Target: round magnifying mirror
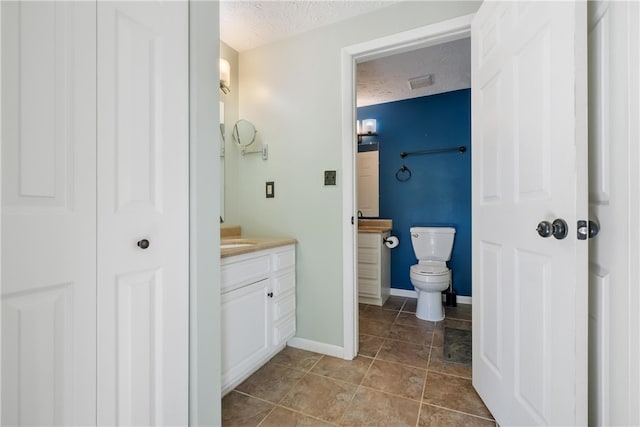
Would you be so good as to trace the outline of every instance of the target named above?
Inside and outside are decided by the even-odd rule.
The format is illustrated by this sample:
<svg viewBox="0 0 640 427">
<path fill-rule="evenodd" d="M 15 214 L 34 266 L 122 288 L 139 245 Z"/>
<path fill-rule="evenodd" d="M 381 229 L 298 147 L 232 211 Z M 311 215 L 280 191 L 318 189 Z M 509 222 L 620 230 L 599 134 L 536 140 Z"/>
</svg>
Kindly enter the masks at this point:
<svg viewBox="0 0 640 427">
<path fill-rule="evenodd" d="M 240 119 L 235 123 L 233 130 L 233 137 L 236 143 L 240 146 L 247 146 L 251 144 L 255 141 L 257 131 L 252 123 L 244 119 Z"/>
</svg>

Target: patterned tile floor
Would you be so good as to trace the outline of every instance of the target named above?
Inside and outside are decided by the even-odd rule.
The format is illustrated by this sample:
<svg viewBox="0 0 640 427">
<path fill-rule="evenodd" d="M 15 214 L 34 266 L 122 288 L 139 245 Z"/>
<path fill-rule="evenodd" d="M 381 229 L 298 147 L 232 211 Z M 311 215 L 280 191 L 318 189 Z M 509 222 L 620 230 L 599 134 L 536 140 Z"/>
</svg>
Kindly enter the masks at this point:
<svg viewBox="0 0 640 427">
<path fill-rule="evenodd" d="M 383 307 L 360 305 L 359 315 L 360 335 L 360 354 L 355 360 L 349 361 L 288 347 L 278 354 L 243 383 L 223 398 L 222 405 L 223 426 L 457 426 L 496 426 L 492 417 L 471 385 L 471 367 L 444 361 L 442 352 L 444 327 L 471 330 L 471 306 L 446 307 L 446 319 L 442 322 L 426 322 L 414 317 L 416 299 L 391 297 Z"/>
</svg>

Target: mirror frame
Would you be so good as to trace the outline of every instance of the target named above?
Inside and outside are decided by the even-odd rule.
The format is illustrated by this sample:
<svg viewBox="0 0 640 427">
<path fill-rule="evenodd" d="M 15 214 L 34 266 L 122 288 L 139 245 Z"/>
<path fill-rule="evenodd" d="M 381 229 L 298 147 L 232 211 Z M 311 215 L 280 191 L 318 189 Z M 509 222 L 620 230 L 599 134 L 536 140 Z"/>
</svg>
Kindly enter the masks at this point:
<svg viewBox="0 0 640 427">
<path fill-rule="evenodd" d="M 247 120 L 243 119 L 239 119 L 235 124 L 232 132 L 234 141 L 241 147 L 245 147 L 251 145 L 256 139 L 257 130 L 253 124 Z"/>
</svg>

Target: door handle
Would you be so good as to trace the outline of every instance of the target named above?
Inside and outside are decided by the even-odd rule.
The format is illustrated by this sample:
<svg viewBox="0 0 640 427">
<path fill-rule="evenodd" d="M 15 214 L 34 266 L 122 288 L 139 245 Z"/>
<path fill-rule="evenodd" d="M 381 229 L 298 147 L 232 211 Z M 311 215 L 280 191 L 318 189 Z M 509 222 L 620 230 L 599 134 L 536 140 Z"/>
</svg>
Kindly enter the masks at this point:
<svg viewBox="0 0 640 427">
<path fill-rule="evenodd" d="M 566 222 L 562 219 L 555 219 L 552 224 L 552 233 L 555 238 L 559 240 L 565 239 L 568 233 L 568 227 Z"/>
<path fill-rule="evenodd" d="M 551 230 L 552 228 L 552 224 L 547 221 L 541 221 L 538 225 L 536 229 L 536 230 L 541 237 L 545 238 L 550 236 L 552 232 Z"/>
<path fill-rule="evenodd" d="M 541 237 L 545 238 L 553 235 L 556 239 L 561 240 L 567 237 L 568 231 L 568 227 L 566 222 L 562 219 L 555 219 L 551 224 L 547 221 L 541 221 L 537 226 L 536 230 Z"/>
<path fill-rule="evenodd" d="M 149 240 L 145 239 L 144 239 L 137 241 L 137 246 L 142 249 L 147 249 L 150 245 L 150 244 Z"/>
</svg>

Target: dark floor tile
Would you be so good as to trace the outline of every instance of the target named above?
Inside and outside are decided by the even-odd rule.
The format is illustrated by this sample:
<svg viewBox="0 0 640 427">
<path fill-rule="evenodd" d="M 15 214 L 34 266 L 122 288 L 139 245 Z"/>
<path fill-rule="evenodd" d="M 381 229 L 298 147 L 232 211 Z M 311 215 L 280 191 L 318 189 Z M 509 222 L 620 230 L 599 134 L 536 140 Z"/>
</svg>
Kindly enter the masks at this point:
<svg viewBox="0 0 640 427">
<path fill-rule="evenodd" d="M 384 309 L 387 309 L 399 311 L 402 307 L 403 306 L 406 299 L 405 297 L 395 296 L 390 296 L 387 300 L 383 306 Z"/>
<path fill-rule="evenodd" d="M 417 304 L 417 299 L 413 298 L 408 298 L 404 305 L 402 309 L 403 312 L 415 313 L 416 312 Z"/>
<path fill-rule="evenodd" d="M 336 381 L 331 379 L 308 373 L 293 388 L 280 403 L 280 405 L 333 423 L 337 422 L 341 417 L 356 391 L 357 385 Z"/>
<path fill-rule="evenodd" d="M 386 340 L 378 353 L 377 358 L 378 359 L 404 364 L 424 369 L 428 368 L 428 363 L 430 347 L 422 345 L 409 343 L 400 341 Z"/>
<path fill-rule="evenodd" d="M 317 419 L 280 407 L 276 407 L 262 423 L 259 427 L 281 427 L 285 426 L 308 427 L 329 427 L 333 425 Z"/>
<path fill-rule="evenodd" d="M 454 307 L 445 306 L 445 317 L 450 319 L 454 319 L 470 321 L 472 320 L 472 306 L 468 304 L 458 304 Z"/>
<path fill-rule="evenodd" d="M 472 330 L 472 325 L 471 321 L 468 321 L 456 319 L 450 319 L 445 317 L 443 321 L 437 323 L 436 329 L 450 328 L 454 329 L 467 330 Z"/>
<path fill-rule="evenodd" d="M 428 321 L 416 317 L 415 313 L 412 313 L 401 311 L 397 317 L 394 322 L 394 324 L 411 326 L 418 327 L 426 328 L 435 329 L 437 324 L 436 322 Z"/>
<path fill-rule="evenodd" d="M 222 426 L 227 427 L 232 427 L 239 426 L 246 427 L 257 426 L 269 413 L 275 406 L 258 399 L 233 391 L 222 398 Z"/>
<path fill-rule="evenodd" d="M 420 327 L 404 325 L 393 324 L 390 328 L 386 338 L 403 341 L 415 344 L 420 344 L 429 346 L 431 345 L 434 329 L 433 327 Z"/>
<path fill-rule="evenodd" d="M 271 362 L 290 367 L 303 370 L 310 370 L 323 355 L 316 353 L 291 347 L 285 347 L 284 349 L 271 359 Z"/>
<path fill-rule="evenodd" d="M 384 338 L 380 337 L 363 334 L 359 334 L 359 355 L 370 357 L 375 357 L 384 342 Z"/>
<path fill-rule="evenodd" d="M 390 362 L 379 360 L 375 360 L 369 369 L 361 385 L 396 395 L 415 400 L 421 400 L 426 374 L 426 370 Z"/>
<path fill-rule="evenodd" d="M 381 337 L 386 337 L 392 324 L 391 322 L 383 322 L 367 318 L 359 318 L 359 329 L 360 333 Z"/>
<path fill-rule="evenodd" d="M 423 404 L 420 413 L 418 425 L 420 427 L 439 427 L 443 426 L 460 427 L 495 427 L 495 422 L 485 419 L 469 415 L 456 412 L 426 404 Z"/>
<path fill-rule="evenodd" d="M 372 362 L 373 359 L 362 357 L 357 357 L 353 360 L 346 360 L 324 355 L 320 360 L 313 368 L 310 372 L 320 375 L 356 384 L 360 383 Z"/>
<path fill-rule="evenodd" d="M 390 323 L 394 321 L 400 311 L 395 310 L 391 310 L 385 309 L 381 307 L 375 306 L 367 306 L 366 308 L 359 312 L 360 319 L 369 319 L 381 322 L 386 322 Z"/>
<path fill-rule="evenodd" d="M 438 347 L 443 348 L 444 344 L 444 330 L 438 328 L 434 331 L 432 343 L 431 345 L 434 347 Z"/>
<path fill-rule="evenodd" d="M 300 370 L 291 368 L 271 362 L 269 362 L 253 374 L 235 389 L 237 390 L 274 403 L 278 403 L 295 384 L 304 376 L 305 372 Z"/>
<path fill-rule="evenodd" d="M 446 361 L 443 356 L 443 348 L 432 346 L 428 368 L 431 372 L 432 371 L 459 376 L 471 379 L 472 371 L 472 366 L 458 363 L 454 363 Z"/>
<path fill-rule="evenodd" d="M 415 426 L 417 420 L 420 403 L 415 401 L 369 389 L 360 387 L 341 420 L 339 425 L 348 426 L 379 426 L 383 427 L 394 426 Z"/>
<path fill-rule="evenodd" d="M 424 394 L 423 398 L 423 402 L 486 418 L 492 418 L 490 413 L 476 392 L 472 385 L 471 380 L 454 376 L 428 371 Z"/>
</svg>

